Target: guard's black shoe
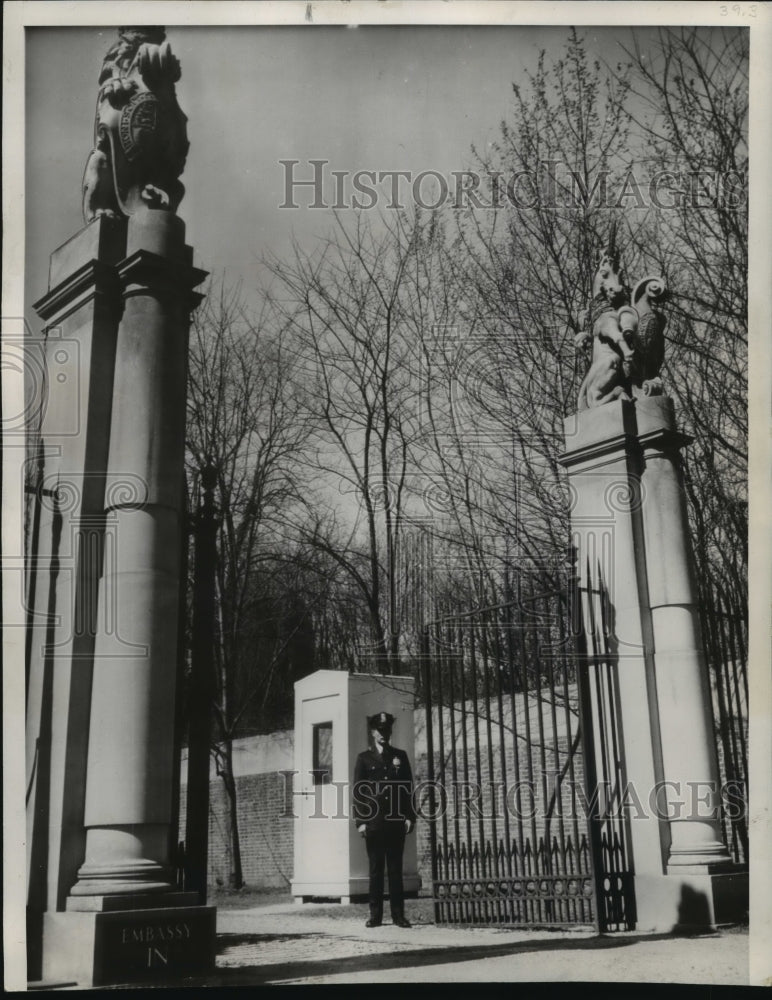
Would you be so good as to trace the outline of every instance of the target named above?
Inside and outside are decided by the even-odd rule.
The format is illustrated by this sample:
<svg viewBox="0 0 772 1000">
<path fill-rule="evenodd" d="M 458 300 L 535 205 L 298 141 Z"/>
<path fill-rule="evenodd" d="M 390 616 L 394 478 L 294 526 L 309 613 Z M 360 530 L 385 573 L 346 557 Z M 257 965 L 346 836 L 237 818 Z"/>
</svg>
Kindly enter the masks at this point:
<svg viewBox="0 0 772 1000">
<path fill-rule="evenodd" d="M 366 921 L 365 925 L 367 928 L 371 928 L 381 926 L 382 920 L 376 920 L 371 918 Z"/>
<path fill-rule="evenodd" d="M 395 918 L 393 921 L 393 924 L 401 928 L 410 928 L 412 925 L 408 920 L 403 917 L 399 918 Z"/>
</svg>

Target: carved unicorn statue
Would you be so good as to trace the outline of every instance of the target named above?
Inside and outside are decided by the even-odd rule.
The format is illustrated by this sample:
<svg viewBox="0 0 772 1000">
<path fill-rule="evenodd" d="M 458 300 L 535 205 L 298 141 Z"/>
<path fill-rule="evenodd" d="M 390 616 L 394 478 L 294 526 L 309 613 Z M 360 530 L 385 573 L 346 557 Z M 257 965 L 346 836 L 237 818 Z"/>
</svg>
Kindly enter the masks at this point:
<svg viewBox="0 0 772 1000">
<path fill-rule="evenodd" d="M 175 84 L 180 77 L 179 61 L 172 55 L 163 27 L 121 27 L 117 41 L 106 54 L 100 74 L 95 123 L 95 143 L 86 165 L 83 181 L 83 215 L 87 223 L 99 216 L 131 215 L 143 205 L 175 211 L 185 193 L 179 178 L 183 171 L 188 150 L 186 117 L 177 104 Z"/>
<path fill-rule="evenodd" d="M 625 281 L 616 244 L 616 220 L 613 219 L 606 248 L 599 255 L 593 286 L 593 298 L 585 320 L 585 328 L 577 336 L 575 342 L 579 348 L 592 341 L 592 357 L 590 367 L 580 387 L 578 402 L 578 410 L 599 406 L 617 399 L 631 399 L 637 396 L 662 394 L 663 388 L 659 373 L 664 357 L 664 329 L 667 321 L 660 309 L 668 294 L 663 278 L 656 276 L 647 276 L 637 283 L 631 296 Z"/>
</svg>

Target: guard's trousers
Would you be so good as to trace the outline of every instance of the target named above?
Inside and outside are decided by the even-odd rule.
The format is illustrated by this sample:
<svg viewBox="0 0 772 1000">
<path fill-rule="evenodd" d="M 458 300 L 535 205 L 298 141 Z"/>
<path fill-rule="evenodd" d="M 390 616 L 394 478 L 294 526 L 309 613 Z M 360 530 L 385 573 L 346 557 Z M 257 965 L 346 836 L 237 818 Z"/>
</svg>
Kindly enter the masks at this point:
<svg viewBox="0 0 772 1000">
<path fill-rule="evenodd" d="M 369 897 L 370 919 L 381 922 L 383 916 L 384 868 L 388 870 L 390 908 L 392 919 L 402 919 L 404 915 L 404 897 L 402 867 L 402 862 L 406 831 L 402 822 L 393 829 L 387 827 L 366 833 L 366 844 L 369 862 Z"/>
</svg>

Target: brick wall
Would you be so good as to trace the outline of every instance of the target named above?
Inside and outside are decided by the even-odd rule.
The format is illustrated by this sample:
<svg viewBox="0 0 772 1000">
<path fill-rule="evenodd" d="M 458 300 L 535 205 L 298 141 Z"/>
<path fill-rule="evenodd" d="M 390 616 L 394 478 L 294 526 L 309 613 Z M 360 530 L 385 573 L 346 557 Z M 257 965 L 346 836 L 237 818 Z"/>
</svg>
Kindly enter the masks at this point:
<svg viewBox="0 0 772 1000">
<path fill-rule="evenodd" d="M 244 775 L 236 778 L 239 829 L 243 878 L 248 887 L 262 889 L 287 888 L 292 877 L 293 859 L 293 819 L 283 817 L 284 805 L 284 778 L 275 773 Z M 209 885 L 227 886 L 231 869 L 231 849 L 229 835 L 229 802 L 221 779 L 214 778 L 210 784 L 209 840 Z M 184 839 L 186 808 L 186 787 L 181 788 L 180 815 L 180 840 Z"/>
</svg>

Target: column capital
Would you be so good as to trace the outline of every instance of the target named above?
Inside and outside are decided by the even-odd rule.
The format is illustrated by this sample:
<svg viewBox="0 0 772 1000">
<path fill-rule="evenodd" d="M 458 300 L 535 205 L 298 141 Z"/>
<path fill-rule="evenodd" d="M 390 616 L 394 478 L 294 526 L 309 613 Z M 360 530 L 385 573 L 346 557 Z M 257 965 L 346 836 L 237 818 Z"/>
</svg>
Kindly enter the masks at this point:
<svg viewBox="0 0 772 1000">
<path fill-rule="evenodd" d="M 208 272 L 193 266 L 186 262 L 163 257 L 149 250 L 138 249 L 117 264 L 116 271 L 123 293 L 124 299 L 137 294 L 146 294 L 148 290 L 176 295 L 184 295 L 189 308 L 193 308 L 203 299 L 203 295 L 192 290 L 206 279 Z"/>
<path fill-rule="evenodd" d="M 663 427 L 640 435 L 637 439 L 643 451 L 677 452 L 694 442 L 694 437 L 674 429 Z"/>
</svg>

